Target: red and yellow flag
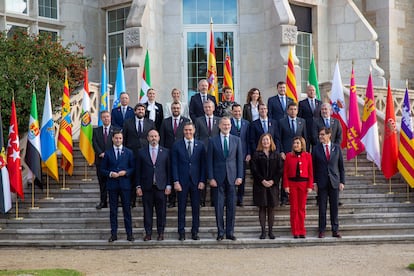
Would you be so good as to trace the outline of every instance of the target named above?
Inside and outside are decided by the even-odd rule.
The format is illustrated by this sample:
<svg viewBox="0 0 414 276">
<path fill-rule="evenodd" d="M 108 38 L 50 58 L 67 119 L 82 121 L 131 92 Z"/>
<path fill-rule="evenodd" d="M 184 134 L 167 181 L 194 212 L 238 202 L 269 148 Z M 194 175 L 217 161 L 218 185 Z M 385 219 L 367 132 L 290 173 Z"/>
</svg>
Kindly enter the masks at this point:
<svg viewBox="0 0 414 276">
<path fill-rule="evenodd" d="M 72 127 L 71 114 L 70 99 L 70 95 L 67 76 L 67 70 L 65 70 L 65 80 L 62 99 L 62 105 L 61 118 L 58 137 L 57 148 L 62 152 L 61 167 L 70 175 L 72 175 L 74 166 L 73 157 Z"/>
<path fill-rule="evenodd" d="M 292 98 L 297 104 L 298 100 L 296 89 L 296 81 L 294 63 L 292 51 L 292 49 L 289 50 L 288 61 L 286 79 L 286 96 Z"/>
<path fill-rule="evenodd" d="M 234 101 L 234 93 L 232 76 L 231 61 L 230 53 L 229 48 L 229 42 L 227 39 L 225 55 L 224 72 L 223 87 L 230 87 L 232 91 L 232 96 L 231 101 Z M 222 95 L 222 100 L 224 100 L 224 95 Z"/>
<path fill-rule="evenodd" d="M 208 93 L 213 96 L 215 97 L 217 103 L 218 99 L 218 82 L 217 75 L 216 58 L 214 42 L 213 24 L 211 21 L 210 26 L 210 47 L 208 59 L 207 77 L 208 85 Z"/>
<path fill-rule="evenodd" d="M 86 67 L 85 70 L 84 82 L 83 97 L 82 104 L 81 123 L 81 127 L 79 144 L 80 150 L 82 154 L 90 166 L 94 163 L 95 156 L 94 155 L 94 150 L 92 144 L 92 137 L 93 133 L 90 110 L 90 97 L 88 81 L 88 72 Z"/>
</svg>

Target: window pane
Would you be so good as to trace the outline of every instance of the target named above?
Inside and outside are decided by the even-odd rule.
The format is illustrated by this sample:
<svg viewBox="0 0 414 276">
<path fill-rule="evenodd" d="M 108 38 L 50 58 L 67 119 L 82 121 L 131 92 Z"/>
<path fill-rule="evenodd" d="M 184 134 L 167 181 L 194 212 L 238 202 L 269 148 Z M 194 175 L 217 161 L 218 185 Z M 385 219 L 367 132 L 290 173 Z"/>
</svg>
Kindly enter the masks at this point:
<svg viewBox="0 0 414 276">
<path fill-rule="evenodd" d="M 57 31 L 43 30 L 39 30 L 39 33 L 40 35 L 49 36 L 51 37 L 52 41 L 57 41 L 58 36 L 58 32 Z"/>
<path fill-rule="evenodd" d="M 57 19 L 57 0 L 39 0 L 39 16 L 44 17 L 50 18 Z"/>
<path fill-rule="evenodd" d="M 298 32 L 298 42 L 296 46 L 296 55 L 298 58 L 300 62 L 301 72 L 301 80 L 300 80 L 302 91 L 297 91 L 300 92 L 305 92 L 306 87 L 308 84 L 309 67 L 310 63 L 312 48 L 312 34 L 310 33 Z"/>
<path fill-rule="evenodd" d="M 214 24 L 237 24 L 237 0 L 183 0 L 183 24 L 209 24 L 212 17 Z"/>
<path fill-rule="evenodd" d="M 11 12 L 23 14 L 28 14 L 28 0 L 6 0 L 6 10 L 7 12 Z"/>
<path fill-rule="evenodd" d="M 17 32 L 23 32 L 28 31 L 28 27 L 26 26 L 17 26 L 19 25 L 6 24 L 7 37 L 9 38 L 13 37 L 13 35 Z"/>
</svg>

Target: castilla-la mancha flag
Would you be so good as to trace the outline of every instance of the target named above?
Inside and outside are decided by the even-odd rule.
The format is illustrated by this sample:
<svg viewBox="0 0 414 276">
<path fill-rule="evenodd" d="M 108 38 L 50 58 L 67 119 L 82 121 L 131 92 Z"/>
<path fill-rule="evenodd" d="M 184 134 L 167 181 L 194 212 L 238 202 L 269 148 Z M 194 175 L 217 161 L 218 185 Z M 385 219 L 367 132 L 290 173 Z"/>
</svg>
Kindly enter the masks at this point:
<svg viewBox="0 0 414 276">
<path fill-rule="evenodd" d="M 369 74 L 367 89 L 366 87 L 366 93 L 362 119 L 361 138 L 361 142 L 364 144 L 367 155 L 367 159 L 375 163 L 380 170 L 381 168 L 381 162 L 379 140 L 378 127 L 377 120 L 375 102 L 373 86 L 372 79 L 372 73 Z"/>
<path fill-rule="evenodd" d="M 394 104 L 390 86 L 390 82 L 388 80 L 388 88 L 386 106 L 386 115 L 384 125 L 384 134 L 382 152 L 381 169 L 384 176 L 388 179 L 395 175 L 398 171 L 397 163 L 398 161 L 398 152 L 397 131 L 396 118 L 394 108 Z"/>
<path fill-rule="evenodd" d="M 13 97 L 11 111 L 9 132 L 7 150 L 7 168 L 9 173 L 10 185 L 11 191 L 23 200 L 24 199 L 24 195 L 22 181 L 21 156 L 20 158 L 20 147 L 18 129 L 15 102 Z"/>
</svg>

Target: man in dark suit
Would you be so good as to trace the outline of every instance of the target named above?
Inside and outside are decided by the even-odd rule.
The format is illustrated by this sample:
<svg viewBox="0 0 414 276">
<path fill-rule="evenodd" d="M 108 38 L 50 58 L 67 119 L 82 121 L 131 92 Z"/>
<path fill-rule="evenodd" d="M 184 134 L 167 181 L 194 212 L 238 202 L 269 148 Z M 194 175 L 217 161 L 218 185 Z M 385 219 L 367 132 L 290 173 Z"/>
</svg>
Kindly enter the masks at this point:
<svg viewBox="0 0 414 276">
<path fill-rule="evenodd" d="M 206 154 L 204 145 L 201 141 L 194 139 L 195 128 L 193 123 L 189 122 L 185 122 L 183 127 L 184 135 L 184 139 L 181 139 L 174 143 L 171 156 L 172 160 L 172 175 L 175 191 L 176 189 L 178 200 L 178 228 L 179 240 L 181 241 L 185 240 L 185 218 L 188 195 L 190 195 L 192 211 L 192 219 L 191 238 L 194 240 L 199 240 L 198 231 L 199 233 L 200 218 L 200 192 L 198 191 L 205 189 L 206 177 L 205 163 L 206 158 Z"/>
<path fill-rule="evenodd" d="M 319 142 L 318 135 L 320 130 L 324 127 L 330 128 L 331 134 L 331 139 L 332 143 L 341 145 L 342 139 L 342 127 L 339 121 L 331 116 L 331 105 L 328 103 L 323 103 L 321 107 L 321 116 L 317 118 L 314 119 L 313 128 L 312 135 L 313 133 L 313 139 L 315 142 L 315 144 Z"/>
<path fill-rule="evenodd" d="M 107 179 L 101 172 L 101 164 L 105 154 L 105 151 L 112 148 L 113 145 L 112 140 L 112 135 L 115 128 L 111 124 L 111 116 L 109 111 L 102 111 L 100 114 L 103 125 L 99 127 L 93 128 L 93 133 L 92 142 L 95 154 L 95 161 L 96 171 L 100 188 L 100 202 L 96 205 L 96 209 L 107 208 L 107 194 L 106 183 Z"/>
<path fill-rule="evenodd" d="M 179 140 L 183 139 L 183 127 L 185 123 L 190 121 L 188 118 L 181 116 L 181 106 L 180 102 L 173 102 L 171 105 L 171 112 L 172 116 L 164 119 L 161 125 L 160 134 L 160 145 L 170 150 L 171 150 L 174 143 Z M 176 198 L 176 194 L 174 188 L 168 198 L 168 208 L 175 207 Z"/>
<path fill-rule="evenodd" d="M 251 123 L 250 124 L 249 128 L 250 152 L 253 154 L 256 150 L 258 142 L 262 134 L 266 133 L 270 133 L 276 145 L 278 153 L 280 152 L 281 146 L 280 140 L 280 136 L 278 122 L 268 117 L 268 110 L 266 104 L 259 104 L 259 118 Z"/>
<path fill-rule="evenodd" d="M 314 140 L 313 133 L 313 120 L 321 116 L 320 114 L 322 102 L 316 98 L 316 91 L 314 85 L 307 85 L 307 98 L 299 102 L 298 111 L 298 117 L 305 119 L 306 123 L 307 131 L 307 137 L 305 137 L 307 144 L 306 144 L 308 153 L 310 151 L 311 145 L 316 144 Z"/>
<path fill-rule="evenodd" d="M 219 127 L 218 127 L 220 119 L 219 117 L 213 115 L 215 106 L 211 100 L 208 100 L 203 103 L 203 107 L 204 113 L 201 117 L 199 117 L 194 121 L 196 130 L 195 138 L 203 142 L 207 152 L 208 149 L 209 141 L 209 137 L 213 137 L 219 134 Z M 201 193 L 201 199 L 200 203 L 203 208 L 205 205 L 207 189 L 204 189 L 200 191 Z M 211 206 L 214 206 L 214 199 L 212 194 L 210 192 Z"/>
<path fill-rule="evenodd" d="M 138 153 L 140 149 L 148 146 L 148 141 L 147 139 L 148 133 L 151 129 L 155 129 L 154 122 L 149 119 L 144 117 L 146 108 L 144 104 L 139 103 L 134 107 L 135 117 L 125 120 L 123 128 L 124 138 L 124 145 L 133 151 L 135 159 L 138 157 Z M 134 207 L 136 206 L 136 198 L 135 185 L 132 185 L 131 190 L 131 206 Z M 133 182 L 137 181 L 136 180 L 134 175 Z"/>
<path fill-rule="evenodd" d="M 306 127 L 306 123 L 304 119 L 297 117 L 298 112 L 297 103 L 293 102 L 288 104 L 287 110 L 288 116 L 283 118 L 279 120 L 279 125 L 281 145 L 282 145 L 280 150 L 283 161 L 286 158 L 285 154 L 292 151 L 293 138 L 297 136 L 301 136 L 306 140 L 307 136 Z M 281 202 L 280 206 L 287 205 L 289 201 L 288 199 L 288 195 L 283 187 L 283 183 L 280 188 Z"/>
<path fill-rule="evenodd" d="M 251 158 L 249 142 L 249 121 L 242 118 L 242 106 L 236 103 L 232 105 L 232 113 L 233 117 L 231 121 L 232 126 L 231 127 L 230 134 L 237 136 L 241 139 L 243 155 L 244 160 L 243 165 L 243 180 L 242 184 L 238 186 L 237 195 L 237 206 L 243 207 L 244 188 L 245 184 L 245 177 L 246 163 L 249 162 Z"/>
<path fill-rule="evenodd" d="M 241 141 L 239 137 L 230 134 L 231 126 L 230 118 L 224 116 L 220 121 L 219 126 L 220 130 L 220 134 L 210 139 L 207 154 L 208 179 L 215 199 L 215 209 L 216 221 L 218 232 L 217 237 L 217 241 L 221 241 L 226 233 L 226 239 L 236 240 L 234 234 L 235 212 L 235 206 L 236 200 L 235 187 L 242 183 L 243 171 L 243 155 Z M 226 206 L 226 227 L 224 227 L 224 206 Z"/>
<path fill-rule="evenodd" d="M 208 83 L 206 79 L 203 79 L 199 81 L 198 85 L 198 89 L 199 93 L 196 94 L 191 97 L 189 108 L 189 114 L 192 121 L 195 122 L 196 118 L 197 118 L 204 115 L 203 110 L 203 102 L 209 100 L 213 102 L 215 108 L 217 104 L 217 100 L 214 96 L 207 94 L 208 90 Z"/>
<path fill-rule="evenodd" d="M 149 146 L 141 149 L 138 154 L 137 163 L 136 191 L 137 195 L 143 197 L 144 227 L 146 234 L 144 237 L 144 241 L 151 240 L 152 231 L 153 213 L 154 206 L 156 213 L 156 220 L 158 237 L 158 241 L 164 240 L 164 231 L 166 223 L 166 196 L 170 194 L 171 190 L 170 167 L 170 155 L 169 150 L 159 145 L 160 136 L 156 130 L 150 130 L 148 133 L 148 138 Z"/>
<path fill-rule="evenodd" d="M 329 128 L 324 127 L 319 132 L 319 143 L 315 146 L 312 153 L 314 176 L 314 186 L 319 198 L 319 223 L 318 228 L 319 232 L 318 237 L 324 239 L 326 226 L 326 216 L 327 202 L 329 198 L 330 212 L 330 218 L 332 230 L 332 237 L 341 238 L 339 231 L 338 212 L 338 205 L 339 191 L 344 190 L 345 176 L 343 158 L 340 146 L 331 142 L 331 133 Z"/>
<path fill-rule="evenodd" d="M 278 95 L 269 98 L 268 101 L 269 117 L 274 120 L 278 121 L 283 118 L 287 116 L 287 107 L 290 102 L 294 102 L 295 101 L 291 98 L 286 96 L 286 86 L 285 82 L 281 81 L 277 83 L 277 87 Z"/>
<path fill-rule="evenodd" d="M 125 120 L 129 118 L 133 118 L 134 116 L 134 110 L 128 105 L 129 103 L 129 96 L 126 92 L 122 92 L 120 95 L 120 106 L 116 107 L 113 107 L 112 111 L 111 112 L 111 124 L 115 127 L 121 129 L 122 129 L 124 121 Z"/>
<path fill-rule="evenodd" d="M 135 166 L 135 162 L 132 151 L 122 145 L 123 141 L 123 135 L 121 131 L 115 130 L 112 137 L 113 147 L 105 151 L 105 154 L 101 164 L 101 172 L 107 179 L 107 189 L 109 193 L 110 213 L 111 236 L 108 241 L 113 242 L 117 240 L 118 218 L 117 220 L 118 208 L 118 198 L 121 197 L 125 228 L 128 241 L 135 241 L 132 232 L 132 221 L 130 203 L 131 179 Z"/>
<path fill-rule="evenodd" d="M 306 123 L 304 119 L 297 117 L 298 111 L 298 106 L 296 102 L 292 102 L 288 104 L 288 117 L 282 118 L 279 122 L 280 139 L 281 141 L 282 147 L 280 151 L 282 154 L 282 158 L 284 159 L 284 155 L 292 150 L 292 144 L 294 136 L 301 136 L 306 140 L 307 136 L 307 132 Z"/>
<path fill-rule="evenodd" d="M 147 95 L 148 101 L 144 104 L 146 107 L 146 112 L 145 117 L 148 118 L 154 122 L 155 128 L 159 131 L 161 127 L 161 124 L 164 118 L 163 109 L 163 105 L 155 101 L 156 92 L 154 88 L 149 88 L 147 91 Z"/>
</svg>

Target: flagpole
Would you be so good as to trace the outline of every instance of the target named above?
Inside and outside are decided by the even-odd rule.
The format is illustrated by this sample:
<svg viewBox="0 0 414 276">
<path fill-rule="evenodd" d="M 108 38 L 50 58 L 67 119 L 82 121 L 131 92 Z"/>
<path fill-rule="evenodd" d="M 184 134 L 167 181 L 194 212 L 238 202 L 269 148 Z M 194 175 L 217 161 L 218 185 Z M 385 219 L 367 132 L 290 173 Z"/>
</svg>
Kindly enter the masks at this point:
<svg viewBox="0 0 414 276">
<path fill-rule="evenodd" d="M 407 199 L 404 203 L 408 204 L 411 203 L 409 195 L 409 185 L 407 184 L 406 192 L 407 194 Z"/>
<path fill-rule="evenodd" d="M 24 218 L 19 216 L 19 211 L 18 196 L 16 192 L 16 213 L 15 220 L 24 220 L 22 219 Z"/>
<path fill-rule="evenodd" d="M 374 186 L 377 185 L 376 180 L 376 175 L 375 164 L 376 163 L 372 162 L 373 174 L 373 184 Z"/>
<path fill-rule="evenodd" d="M 84 182 L 88 182 L 93 180 L 90 178 L 88 178 L 87 171 L 87 167 L 88 165 L 86 159 L 85 162 L 84 170 L 85 174 L 85 178 L 81 180 Z"/>
<path fill-rule="evenodd" d="M 355 174 L 353 175 L 358 176 L 363 176 L 363 174 L 359 174 L 358 171 L 358 156 L 356 156 L 355 159 Z"/>
<path fill-rule="evenodd" d="M 48 169 L 47 167 L 46 178 L 47 182 L 46 187 L 46 195 L 45 199 L 48 200 L 53 200 L 54 198 L 50 196 L 49 182 L 49 178 Z"/>
<path fill-rule="evenodd" d="M 29 209 L 35 210 L 33 209 L 39 209 L 39 207 L 35 206 L 35 191 L 34 187 L 35 183 L 35 178 L 33 174 L 32 177 L 32 196 L 31 194 L 32 198 L 31 197 L 32 202 L 31 207 Z"/>
<path fill-rule="evenodd" d="M 62 167 L 63 173 L 63 179 L 62 186 L 61 190 L 70 190 L 70 188 L 65 186 L 66 184 L 65 171 Z"/>
<path fill-rule="evenodd" d="M 389 192 L 386 194 L 394 194 L 394 192 L 392 192 L 391 178 L 389 178 Z"/>
</svg>

